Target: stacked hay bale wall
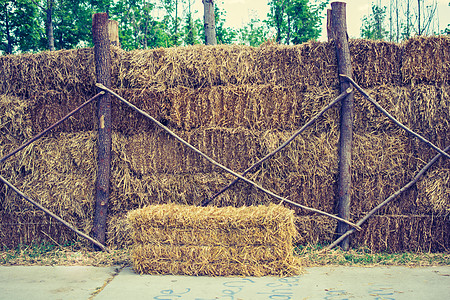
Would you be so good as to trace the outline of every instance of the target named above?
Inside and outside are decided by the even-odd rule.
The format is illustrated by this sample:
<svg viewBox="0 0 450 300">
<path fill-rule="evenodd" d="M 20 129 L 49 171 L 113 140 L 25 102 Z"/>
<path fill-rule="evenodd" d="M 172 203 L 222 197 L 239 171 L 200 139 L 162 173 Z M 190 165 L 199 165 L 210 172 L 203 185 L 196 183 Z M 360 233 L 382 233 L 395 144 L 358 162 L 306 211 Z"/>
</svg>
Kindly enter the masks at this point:
<svg viewBox="0 0 450 300">
<path fill-rule="evenodd" d="M 116 48 L 112 50 L 113 88 L 132 103 L 146 111 L 204 152 L 239 173 L 278 146 L 339 93 L 334 47 L 328 43 L 311 42 L 296 46 L 285 46 L 267 43 L 257 48 L 242 46 L 199 46 L 126 52 Z M 125 219 L 127 211 L 151 204 L 170 203 L 196 205 L 219 190 L 233 178 L 196 155 L 129 108 L 115 102 L 113 106 L 113 141 L 112 186 L 108 235 L 110 246 L 124 246 L 131 242 Z M 450 143 L 449 116 L 450 109 L 449 82 L 449 37 L 421 37 L 399 44 L 352 39 L 350 46 L 355 79 L 373 97 L 399 120 L 443 149 Z M 3 155 L 28 138 L 44 129 L 94 94 L 95 75 L 92 48 L 0 57 L 1 143 Z M 96 123 L 95 104 L 91 104 L 48 136 L 1 166 L 1 173 L 22 189 L 88 233 L 92 230 L 93 200 L 96 165 Z M 418 141 L 413 140 L 380 113 L 360 95 L 356 93 L 354 126 L 352 220 L 356 220 L 410 180 L 436 153 Z M 445 219 L 449 211 L 449 161 L 442 158 L 420 183 L 380 212 L 353 241 L 353 245 L 388 251 L 419 250 L 443 251 L 449 248 L 449 223 Z M 249 174 L 251 179 L 296 202 L 332 213 L 336 212 L 337 145 L 339 136 L 338 107 L 335 107 L 279 154 Z M 21 242 L 31 243 L 51 233 L 32 224 L 50 221 L 3 186 L 1 192 L 0 220 L 2 245 L 13 246 L 23 235 Z M 334 239 L 335 221 L 296 209 L 297 227 L 302 233 L 299 243 L 314 242 L 326 243 Z M 243 183 L 239 183 L 214 201 L 215 206 L 237 206 L 272 203 L 270 197 Z M 407 242 L 401 242 L 412 228 L 424 231 Z M 62 240 L 74 238 L 69 232 L 57 236 Z"/>
<path fill-rule="evenodd" d="M 245 276 L 262 276 L 269 275 L 288 276 L 300 274 L 300 260 L 293 255 L 293 238 L 296 234 L 293 211 L 278 205 L 236 208 L 232 207 L 219 208 L 215 207 L 199 207 L 174 204 L 151 205 L 128 213 L 128 220 L 132 228 L 134 244 L 132 253 L 134 269 L 141 274 L 156 274 L 226 276 L 236 275 Z"/>
</svg>

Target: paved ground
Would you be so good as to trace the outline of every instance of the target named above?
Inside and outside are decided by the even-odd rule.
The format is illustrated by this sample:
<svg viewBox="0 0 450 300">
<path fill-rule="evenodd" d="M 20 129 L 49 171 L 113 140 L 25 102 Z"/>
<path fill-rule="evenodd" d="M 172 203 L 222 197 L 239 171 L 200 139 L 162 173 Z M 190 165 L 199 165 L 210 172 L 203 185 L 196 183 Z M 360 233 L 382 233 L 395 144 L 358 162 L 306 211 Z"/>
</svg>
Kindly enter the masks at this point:
<svg viewBox="0 0 450 300">
<path fill-rule="evenodd" d="M 307 268 L 304 275 L 286 278 L 268 277 L 257 278 L 221 277 L 154 276 L 145 275 L 141 276 L 134 273 L 130 268 L 118 269 L 114 267 L 103 268 L 91 267 L 40 267 L 36 266 L 24 267 L 17 266 L 13 267 L 0 267 L 0 299 L 169 299 L 198 300 L 229 299 L 276 299 L 280 300 L 297 299 L 450 299 L 450 266 L 418 268 L 394 267 L 376 267 L 370 268 L 348 267 L 319 267 Z"/>
</svg>

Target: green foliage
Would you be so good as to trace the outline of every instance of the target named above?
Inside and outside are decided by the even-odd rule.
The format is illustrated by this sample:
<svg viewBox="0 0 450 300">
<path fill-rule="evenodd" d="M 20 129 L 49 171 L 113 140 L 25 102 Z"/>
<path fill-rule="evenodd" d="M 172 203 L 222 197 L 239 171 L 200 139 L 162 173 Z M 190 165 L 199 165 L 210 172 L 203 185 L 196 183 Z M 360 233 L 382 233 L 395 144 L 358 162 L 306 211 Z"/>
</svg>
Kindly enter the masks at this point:
<svg viewBox="0 0 450 300">
<path fill-rule="evenodd" d="M 261 21 L 257 18 L 253 18 L 249 23 L 240 29 L 239 28 L 238 34 L 239 42 L 246 45 L 255 46 L 255 47 L 259 46 L 268 39 L 269 35 L 269 29 L 266 23 Z"/>
<path fill-rule="evenodd" d="M 321 13 L 329 2 L 327 1 L 315 1 L 311 4 L 309 0 L 269 0 L 270 10 L 268 15 L 269 21 L 268 23 L 270 27 L 274 28 L 276 32 L 276 41 L 279 43 L 283 42 L 287 44 L 299 44 L 313 39 L 317 39 L 320 35 Z"/>
<path fill-rule="evenodd" d="M 53 14 L 54 36 L 56 49 L 69 49 L 81 46 L 92 45 L 91 28 L 93 11 L 85 0 L 61 0 L 54 3 L 56 3 Z"/>
<path fill-rule="evenodd" d="M 38 12 L 35 6 L 27 0 L 0 0 L 0 52 L 8 54 L 19 51 L 23 52 L 28 51 L 38 51 L 38 42 L 42 33 L 39 27 L 38 18 Z"/>
<path fill-rule="evenodd" d="M 217 2 L 214 8 L 215 18 L 216 36 L 218 45 L 219 44 L 230 44 L 234 42 L 236 38 L 237 34 L 237 33 L 234 29 L 229 27 L 225 27 L 225 20 L 226 12 L 218 7 Z"/>
<path fill-rule="evenodd" d="M 203 20 L 193 18 L 191 10 L 192 0 L 160 0 L 156 1 L 144 0 L 0 0 L 0 53 L 17 53 L 29 51 L 40 51 L 49 48 L 48 21 L 47 16 L 51 16 L 54 45 L 55 49 L 66 49 L 70 48 L 92 46 L 91 28 L 92 24 L 92 14 L 100 12 L 107 12 L 110 18 L 119 21 L 119 37 L 122 48 L 126 50 L 199 44 L 204 42 L 204 31 Z M 267 39 L 270 31 L 277 30 L 277 41 L 288 43 L 299 43 L 319 37 L 320 13 L 327 1 L 314 0 L 314 5 L 307 0 L 271 0 L 272 14 L 268 22 L 262 22 L 257 18 L 253 18 L 248 24 L 237 30 L 226 26 L 226 13 L 215 1 L 216 35 L 219 44 L 229 44 L 237 42 L 254 46 L 258 46 Z"/>
<path fill-rule="evenodd" d="M 165 22 L 160 22 L 152 18 L 151 13 L 156 6 L 148 1 L 140 0 L 129 1 L 127 0 L 119 0 L 110 9 L 110 18 L 119 21 L 119 37 L 122 48 L 126 50 L 139 49 L 143 49 L 161 46 L 167 47 L 172 45 L 172 42 L 167 32 L 168 28 Z"/>
<path fill-rule="evenodd" d="M 386 15 L 386 7 L 380 7 L 376 5 L 372 5 L 372 13 L 369 15 L 364 17 L 362 21 L 361 33 L 361 37 L 363 38 L 377 40 L 381 40 L 385 38 L 388 32 L 384 27 L 384 23 Z"/>
<path fill-rule="evenodd" d="M 197 29 L 194 25 L 194 23 L 191 12 L 190 14 L 189 12 L 186 17 L 186 22 L 184 28 L 185 36 L 184 40 L 185 44 L 189 45 L 193 45 L 197 43 L 196 39 L 197 33 Z"/>
</svg>

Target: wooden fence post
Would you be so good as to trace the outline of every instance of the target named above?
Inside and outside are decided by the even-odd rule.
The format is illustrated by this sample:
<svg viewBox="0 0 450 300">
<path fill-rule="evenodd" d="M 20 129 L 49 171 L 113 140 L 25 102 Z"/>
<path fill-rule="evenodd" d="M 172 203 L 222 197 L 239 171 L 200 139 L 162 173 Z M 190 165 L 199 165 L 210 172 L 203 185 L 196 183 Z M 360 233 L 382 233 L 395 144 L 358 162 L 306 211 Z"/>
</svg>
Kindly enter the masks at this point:
<svg viewBox="0 0 450 300">
<path fill-rule="evenodd" d="M 118 26 L 118 22 L 114 20 L 109 20 L 108 23 L 108 33 L 111 45 L 115 46 L 120 47 L 119 35 Z"/>
<path fill-rule="evenodd" d="M 215 24 L 214 7 L 214 0 L 202 0 L 204 5 L 204 20 L 205 40 L 205 44 L 208 45 L 216 45 L 217 43 Z"/>
<path fill-rule="evenodd" d="M 328 42 L 334 40 L 333 33 L 333 31 L 331 23 L 331 19 L 332 11 L 331 9 L 327 9 L 327 36 Z"/>
<path fill-rule="evenodd" d="M 110 175 L 111 147 L 111 95 L 107 93 L 99 98 L 97 111 L 98 117 L 98 165 L 96 189 L 96 200 L 93 230 L 93 235 L 100 243 L 104 244 L 106 239 L 106 224 L 109 195 Z M 98 13 L 93 15 L 93 21 L 92 30 L 94 45 L 94 57 L 97 82 L 102 84 L 107 87 L 111 87 L 110 67 L 111 66 L 110 57 L 110 40 L 108 28 L 109 21 L 107 13 Z"/>
<path fill-rule="evenodd" d="M 340 120 L 339 159 L 338 201 L 338 216 L 349 221 L 350 216 L 351 194 L 351 160 L 352 138 L 353 112 L 353 92 L 341 101 Z M 352 70 L 348 40 L 346 20 L 346 2 L 331 2 L 332 9 L 331 18 L 332 35 L 335 45 L 338 64 L 338 73 L 352 77 Z M 345 223 L 339 221 L 337 231 L 339 236 L 344 234 L 350 227 Z M 344 91 L 352 85 L 341 78 L 340 79 L 340 91 Z M 349 238 L 345 238 L 339 245 L 345 250 L 349 250 Z"/>
</svg>

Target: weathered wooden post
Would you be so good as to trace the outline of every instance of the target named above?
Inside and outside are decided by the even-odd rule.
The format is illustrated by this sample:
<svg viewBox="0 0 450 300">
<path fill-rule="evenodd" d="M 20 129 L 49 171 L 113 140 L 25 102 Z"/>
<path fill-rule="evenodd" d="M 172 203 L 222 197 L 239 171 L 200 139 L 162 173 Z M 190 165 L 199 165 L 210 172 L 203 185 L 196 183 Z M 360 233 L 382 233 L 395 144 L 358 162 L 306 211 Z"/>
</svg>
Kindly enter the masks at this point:
<svg viewBox="0 0 450 300">
<path fill-rule="evenodd" d="M 353 112 L 353 92 L 341 101 L 340 120 L 339 159 L 338 201 L 338 215 L 344 219 L 349 220 L 350 216 L 351 194 L 351 160 L 352 138 Z M 338 64 L 338 73 L 352 77 L 352 71 L 346 21 L 346 2 L 332 2 L 331 21 L 332 32 L 331 36 L 334 40 Z M 337 231 L 337 235 L 342 235 L 349 229 L 349 225 L 339 221 Z M 351 84 L 340 78 L 340 91 L 342 92 L 351 86 Z M 349 237 L 341 242 L 340 246 L 345 250 L 349 250 Z"/>
<path fill-rule="evenodd" d="M 327 38 L 329 43 L 332 40 L 334 40 L 333 33 L 333 29 L 331 23 L 331 19 L 332 11 L 331 9 L 327 9 Z"/>
<path fill-rule="evenodd" d="M 109 20 L 108 23 L 108 33 L 110 41 L 110 44 L 114 46 L 120 47 L 119 35 L 118 26 L 118 22 L 114 20 Z"/>
<path fill-rule="evenodd" d="M 96 200 L 93 230 L 93 235 L 100 243 L 104 244 L 106 239 L 106 224 L 109 195 L 110 175 L 111 147 L 111 98 L 109 92 L 99 98 L 97 111 L 98 117 L 98 165 L 96 189 Z M 94 47 L 94 57 L 97 82 L 109 88 L 111 87 L 110 69 L 111 64 L 110 59 L 110 40 L 108 28 L 109 21 L 107 13 L 98 13 L 93 15 L 93 23 L 92 28 Z"/>
<path fill-rule="evenodd" d="M 217 43 L 216 33 L 215 26 L 214 5 L 214 0 L 202 0 L 204 5 L 204 20 L 205 40 L 205 44 L 208 45 L 216 45 Z"/>
</svg>

